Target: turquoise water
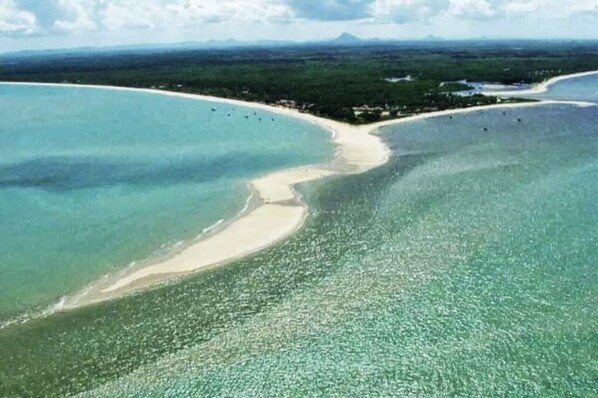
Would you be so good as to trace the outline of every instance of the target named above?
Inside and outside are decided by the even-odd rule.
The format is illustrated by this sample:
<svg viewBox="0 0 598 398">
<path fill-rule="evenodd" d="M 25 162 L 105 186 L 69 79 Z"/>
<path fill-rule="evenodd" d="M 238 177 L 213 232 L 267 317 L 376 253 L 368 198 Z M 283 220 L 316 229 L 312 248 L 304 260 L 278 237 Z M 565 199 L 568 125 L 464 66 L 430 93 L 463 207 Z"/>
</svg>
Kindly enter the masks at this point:
<svg viewBox="0 0 598 398">
<path fill-rule="evenodd" d="M 20 86 L 0 86 L 0 259 L 0 321 L 50 304 L 66 293 L 73 292 L 110 271 L 167 251 L 179 242 L 193 238 L 221 219 L 230 219 L 243 209 L 250 194 L 246 180 L 269 171 L 331 159 L 333 152 L 328 133 L 306 123 L 260 111 L 206 102 L 141 93 L 91 89 Z"/>
<path fill-rule="evenodd" d="M 0 329 L 0 371 L 0 396 L 60 396 L 76 394 L 87 397 L 253 397 L 442 396 L 594 397 L 598 388 L 598 270 L 595 263 L 598 256 L 598 108 L 552 105 L 504 110 L 499 109 L 423 120 L 387 128 L 381 133 L 395 154 L 386 165 L 361 175 L 339 177 L 301 187 L 312 212 L 305 228 L 288 240 L 248 258 L 137 295 Z"/>
</svg>

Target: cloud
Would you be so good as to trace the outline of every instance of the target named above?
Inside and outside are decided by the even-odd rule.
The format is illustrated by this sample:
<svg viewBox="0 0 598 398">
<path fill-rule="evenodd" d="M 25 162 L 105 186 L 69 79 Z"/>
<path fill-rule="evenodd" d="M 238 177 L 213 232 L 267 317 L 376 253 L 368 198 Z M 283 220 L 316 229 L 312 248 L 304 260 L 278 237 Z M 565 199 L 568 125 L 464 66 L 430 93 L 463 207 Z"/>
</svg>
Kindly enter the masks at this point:
<svg viewBox="0 0 598 398">
<path fill-rule="evenodd" d="M 342 20 L 349 20 L 362 19 L 370 17 L 369 10 L 374 0 L 290 0 L 289 5 L 296 11 L 298 16 L 306 19 L 335 21 Z"/>
<path fill-rule="evenodd" d="M 59 32 L 76 32 L 94 30 L 98 30 L 98 25 L 96 21 L 96 13 L 100 5 L 96 0 L 58 0 L 57 7 L 61 11 L 60 18 L 54 21 L 52 27 Z"/>
<path fill-rule="evenodd" d="M 553 21 L 570 21 L 576 18 L 591 21 L 598 17 L 598 0 L 575 0 L 563 5 L 563 0 L 0 0 L 0 35 L 8 36 L 59 35 L 74 35 L 84 32 L 95 32 L 99 35 L 105 32 L 149 31 L 170 32 L 208 31 L 215 26 L 229 26 L 231 30 L 238 30 L 240 26 L 258 26 L 309 25 L 309 23 L 348 23 L 365 21 L 374 24 L 413 24 L 417 23 L 455 25 L 462 21 L 477 21 L 488 24 L 494 21 L 509 20 L 525 28 L 525 23 L 542 20 L 549 27 Z"/>
<path fill-rule="evenodd" d="M 481 20 L 495 19 L 504 15 L 504 11 L 499 5 L 487 0 L 451 0 L 450 8 L 448 12 L 451 16 L 464 19 Z"/>
<path fill-rule="evenodd" d="M 505 12 L 510 15 L 526 15 L 538 12 L 542 6 L 542 1 L 524 0 L 516 0 L 507 3 L 504 7 Z"/>
<path fill-rule="evenodd" d="M 88 30 L 94 30 L 98 28 L 95 18 L 95 11 L 104 3 L 109 2 L 109 0 L 9 0 L 14 2 L 19 9 L 24 10 L 29 14 L 33 16 L 35 21 L 35 32 L 40 35 L 56 33 L 61 33 L 76 32 Z"/>
<path fill-rule="evenodd" d="M 52 25 L 61 16 L 62 12 L 58 10 L 57 0 L 48 0 L 44 1 L 36 0 L 14 0 L 14 2 L 19 9 L 24 10 L 34 15 L 38 26 L 41 29 Z"/>
<path fill-rule="evenodd" d="M 256 23 L 278 22 L 287 21 L 294 17 L 295 13 L 291 6 L 282 0 L 254 0 L 250 1 L 236 0 L 187 0 L 182 4 L 173 4 L 166 8 L 173 11 L 175 16 L 182 19 L 187 24 L 192 22 L 209 23 L 216 23 L 228 21 Z"/>
<path fill-rule="evenodd" d="M 31 31 L 48 34 L 61 34 L 88 31 L 118 31 L 148 29 L 183 29 L 204 24 L 228 22 L 263 23 L 279 23 L 288 21 L 295 16 L 295 10 L 284 0 L 99 0 L 0 0 L 0 32 L 25 33 Z"/>
<path fill-rule="evenodd" d="M 173 6 L 172 2 L 164 2 L 153 0 L 109 0 L 97 11 L 96 19 L 103 30 L 114 31 L 140 30 L 163 29 L 170 27 L 183 27 L 185 18 L 175 15 L 178 11 L 184 7 L 184 2 L 178 2 L 178 8 Z"/>
<path fill-rule="evenodd" d="M 25 10 L 18 8 L 17 4 L 12 0 L 0 0 L 0 35 L 33 35 L 37 30 L 37 22 L 34 14 Z"/>
<path fill-rule="evenodd" d="M 425 21 L 437 15 L 448 8 L 450 3 L 449 0 L 376 0 L 370 7 L 370 14 L 375 20 L 382 21 L 389 21 L 399 23 L 405 23 L 417 21 Z"/>
</svg>

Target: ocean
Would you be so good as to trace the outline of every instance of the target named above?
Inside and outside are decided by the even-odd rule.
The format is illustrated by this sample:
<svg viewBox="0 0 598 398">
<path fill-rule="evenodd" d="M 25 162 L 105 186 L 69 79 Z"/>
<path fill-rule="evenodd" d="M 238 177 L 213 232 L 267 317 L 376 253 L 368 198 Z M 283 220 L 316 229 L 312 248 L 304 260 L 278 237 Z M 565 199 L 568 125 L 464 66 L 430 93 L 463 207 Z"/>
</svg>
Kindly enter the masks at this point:
<svg viewBox="0 0 598 398">
<path fill-rule="evenodd" d="M 521 396 L 540 397 L 595 396 L 598 380 L 598 269 L 595 262 L 598 257 L 598 108 L 569 105 L 541 105 L 537 107 L 498 109 L 431 118 L 384 128 L 379 132 L 394 153 L 387 164 L 360 175 L 338 176 L 299 187 L 311 211 L 305 227 L 287 240 L 245 259 L 121 299 L 56 314 L 0 330 L 0 374 L 0 392 L 10 396 L 58 396 L 79 394 L 84 397 L 309 396 Z M 584 92 L 569 99 L 586 100 Z"/>
<path fill-rule="evenodd" d="M 246 207 L 251 193 L 246 181 L 269 172 L 295 166 L 329 161 L 334 155 L 329 133 L 313 125 L 287 117 L 243 107 L 152 94 L 98 89 L 0 85 L 0 273 L 0 323 L 23 314 L 42 310 L 106 274 L 167 253 L 213 226 L 233 218 Z"/>
</svg>

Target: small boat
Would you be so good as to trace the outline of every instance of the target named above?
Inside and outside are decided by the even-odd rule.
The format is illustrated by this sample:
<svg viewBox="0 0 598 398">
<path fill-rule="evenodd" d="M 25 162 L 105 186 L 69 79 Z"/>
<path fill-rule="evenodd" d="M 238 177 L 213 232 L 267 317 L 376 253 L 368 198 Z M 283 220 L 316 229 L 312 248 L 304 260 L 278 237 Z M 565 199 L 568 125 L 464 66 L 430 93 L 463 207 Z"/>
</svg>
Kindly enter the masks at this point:
<svg viewBox="0 0 598 398">
<path fill-rule="evenodd" d="M 213 112 L 216 112 L 217 110 L 218 109 L 214 107 L 210 110 Z"/>
<path fill-rule="evenodd" d="M 522 121 L 522 119 L 518 118 L 517 120 L 520 124 Z"/>
</svg>

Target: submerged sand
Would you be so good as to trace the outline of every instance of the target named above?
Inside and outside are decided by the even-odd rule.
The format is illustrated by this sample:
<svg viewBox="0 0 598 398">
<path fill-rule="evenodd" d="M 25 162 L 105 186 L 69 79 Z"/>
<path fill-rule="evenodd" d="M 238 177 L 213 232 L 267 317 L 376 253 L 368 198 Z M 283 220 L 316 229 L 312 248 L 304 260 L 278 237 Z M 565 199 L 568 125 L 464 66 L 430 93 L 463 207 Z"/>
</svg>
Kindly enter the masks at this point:
<svg viewBox="0 0 598 398">
<path fill-rule="evenodd" d="M 231 104 L 274 112 L 301 119 L 319 125 L 331 133 L 333 142 L 337 147 L 337 155 L 331 163 L 323 165 L 311 165 L 275 172 L 249 182 L 257 199 L 257 205 L 220 229 L 167 258 L 141 267 L 128 269 L 118 275 L 111 275 L 90 286 L 80 293 L 63 301 L 61 309 L 72 308 L 124 295 L 141 288 L 232 261 L 261 250 L 291 235 L 303 225 L 308 215 L 308 208 L 294 188 L 295 185 L 335 175 L 364 172 L 386 163 L 390 156 L 390 150 L 381 138 L 375 134 L 380 127 L 440 116 L 497 108 L 528 107 L 549 104 L 571 104 L 581 106 L 593 106 L 593 103 L 558 101 L 545 101 L 530 103 L 493 105 L 436 112 L 362 126 L 355 126 L 302 113 L 295 110 L 254 103 L 190 94 L 167 92 L 159 90 L 63 84 L 41 84 L 57 86 L 93 88 L 143 92 Z"/>
</svg>

